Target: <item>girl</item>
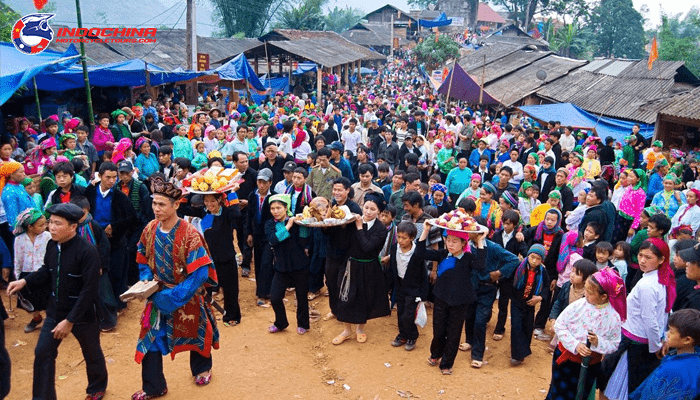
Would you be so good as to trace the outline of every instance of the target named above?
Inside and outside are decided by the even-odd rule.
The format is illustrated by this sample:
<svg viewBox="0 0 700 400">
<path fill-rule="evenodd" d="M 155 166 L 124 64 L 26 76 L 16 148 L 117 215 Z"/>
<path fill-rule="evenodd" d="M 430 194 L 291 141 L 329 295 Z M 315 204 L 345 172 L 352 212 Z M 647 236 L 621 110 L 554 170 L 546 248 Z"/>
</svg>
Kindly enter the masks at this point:
<svg viewBox="0 0 700 400">
<path fill-rule="evenodd" d="M 26 174 L 31 175 L 38 174 L 40 175 L 47 171 L 47 166 L 51 165 L 56 156 L 57 144 L 54 138 L 50 138 L 43 141 L 29 152 L 24 167 Z"/>
<path fill-rule="evenodd" d="M 622 196 L 626 190 L 628 185 L 628 175 L 627 170 L 620 172 L 617 184 L 615 185 L 614 190 L 612 196 L 610 200 L 617 209 L 619 209 L 620 203 Z"/>
<path fill-rule="evenodd" d="M 534 190 L 533 188 L 533 184 L 529 182 L 523 182 L 523 183 L 518 193 L 518 209 L 522 217 L 523 222 L 526 226 L 530 226 L 530 215 L 535 208 L 541 204 L 539 200 L 535 197 L 533 197 Z"/>
<path fill-rule="evenodd" d="M 686 198 L 687 204 L 681 205 L 672 219 L 672 229 L 684 225 L 689 225 L 693 231 L 693 236 L 697 235 L 698 230 L 700 227 L 700 207 L 697 203 L 700 198 L 700 190 L 696 189 L 689 189 L 686 194 Z"/>
<path fill-rule="evenodd" d="M 627 179 L 629 186 L 620 199 L 620 206 L 616 220 L 613 238 L 613 242 L 624 241 L 629 237 L 634 235 L 639 226 L 639 219 L 645 203 L 646 195 L 646 175 L 642 169 L 629 169 Z"/>
<path fill-rule="evenodd" d="M 447 200 L 447 187 L 443 185 L 438 183 L 439 184 L 434 184 L 431 188 L 432 195 L 430 199 L 430 205 L 435 206 L 438 211 L 438 216 L 448 212 L 452 210 L 453 208 L 452 204 Z"/>
<path fill-rule="evenodd" d="M 611 269 L 603 269 L 585 280 L 585 297 L 574 302 L 561 313 L 554 326 L 555 332 L 560 341 L 553 355 L 552 370 L 552 379 L 547 400 L 576 398 L 578 388 L 582 357 L 591 357 L 584 385 L 584 398 L 590 393 L 594 383 L 601 373 L 601 360 L 604 355 L 614 352 L 619 344 L 621 322 L 626 319 L 625 289 L 623 280 Z"/>
<path fill-rule="evenodd" d="M 553 190 L 549 193 L 547 203 L 553 208 L 559 210 L 561 210 L 562 204 L 561 198 L 561 194 L 562 193 L 557 190 Z"/>
<path fill-rule="evenodd" d="M 203 125 L 196 124 L 192 124 L 189 129 L 188 132 L 188 137 L 193 147 L 197 142 L 202 141 L 202 127 Z M 209 128 L 208 126 L 207 129 Z"/>
<path fill-rule="evenodd" d="M 572 211 L 568 211 L 566 214 L 565 222 L 568 230 L 578 230 L 581 222 L 586 211 L 588 207 L 586 203 L 586 199 L 589 189 L 583 189 L 578 194 L 578 206 Z"/>
<path fill-rule="evenodd" d="M 521 365 L 526 357 L 532 353 L 530 347 L 533 334 L 535 315 L 535 306 L 545 298 L 549 296 L 549 284 L 550 278 L 542 262 L 546 253 L 545 247 L 540 244 L 535 244 L 530 247 L 527 256 L 516 270 L 514 277 L 514 289 L 511 304 L 511 366 Z"/>
<path fill-rule="evenodd" d="M 662 349 L 662 339 L 668 316 L 676 297 L 676 285 L 673 272 L 669 263 L 670 252 L 667 244 L 660 238 L 650 238 L 645 241 L 640 248 L 638 256 L 639 268 L 644 273 L 627 298 L 627 319 L 622 326 L 623 338 L 617 350 L 610 356 L 606 357 L 603 363 L 603 374 L 599 387 L 605 390 L 604 395 L 611 400 L 628 398 L 628 394 L 634 391 L 659 364 L 656 353 Z"/>
<path fill-rule="evenodd" d="M 489 182 L 484 182 L 480 192 L 479 198 L 476 201 L 476 209 L 473 216 L 480 216 L 486 220 L 487 226 L 492 233 L 501 228 L 501 221 L 502 211 L 498 203 L 493 198 L 496 192 L 494 185 Z"/>
<path fill-rule="evenodd" d="M 207 155 L 205 152 L 205 143 L 200 141 L 195 143 L 194 147 L 195 151 L 195 155 L 192 161 L 192 166 L 197 170 L 199 170 L 206 166 L 208 161 Z"/>
<path fill-rule="evenodd" d="M 297 226 L 291 208 L 291 197 L 287 194 L 278 194 L 270 197 L 269 201 L 270 209 L 273 218 L 265 223 L 265 234 L 272 249 L 274 274 L 271 287 L 271 304 L 275 314 L 275 321 L 268 329 L 270 333 L 276 333 L 287 328 L 289 324 L 284 305 L 285 292 L 288 287 L 293 286 L 297 295 L 297 333 L 303 336 L 310 328 L 307 293 L 309 288 L 309 228 Z"/>
<path fill-rule="evenodd" d="M 601 166 L 599 161 L 597 158 L 597 149 L 595 145 L 592 145 L 587 151 L 587 158 L 583 161 L 582 167 L 585 172 L 584 179 L 588 180 L 592 180 L 597 178 L 601 173 Z"/>
<path fill-rule="evenodd" d="M 579 258 L 573 265 L 571 270 L 570 279 L 563 284 L 555 301 L 552 306 L 549 316 L 550 322 L 554 322 L 565 309 L 572 303 L 584 297 L 584 286 L 588 277 L 599 271 L 593 262 L 589 260 Z M 552 344 L 556 345 L 558 341 L 554 340 Z"/>
<path fill-rule="evenodd" d="M 665 160 L 668 162 L 665 158 L 661 151 L 663 147 L 663 142 L 659 140 L 655 140 L 652 144 L 651 150 L 645 155 L 645 159 L 648 171 L 652 170 L 657 162 L 661 160 Z"/>
<path fill-rule="evenodd" d="M 686 202 L 685 196 L 682 192 L 675 189 L 676 184 L 678 180 L 677 176 L 669 172 L 664 178 L 663 183 L 664 190 L 655 194 L 652 200 L 651 205 L 659 207 L 669 218 L 673 218 L 679 207 Z"/>
<path fill-rule="evenodd" d="M 156 154 L 151 152 L 151 147 L 150 140 L 145 137 L 141 137 L 136 142 L 136 148 L 139 148 L 140 153 L 136 159 L 134 165 L 138 170 L 138 174 L 139 178 L 142 182 L 147 180 L 152 174 L 159 171 L 160 166 Z"/>
<path fill-rule="evenodd" d="M 185 125 L 176 125 L 176 131 L 177 135 L 171 139 L 173 143 L 173 159 L 183 157 L 191 161 L 193 157 L 192 145 L 187 137 L 188 131 Z M 190 131 L 191 130 L 194 125 L 191 125 Z"/>
<path fill-rule="evenodd" d="M 115 140 L 126 138 L 130 140 L 132 139 L 132 133 L 129 125 L 126 121 L 128 114 L 124 111 L 119 109 L 112 112 L 111 115 L 115 122 L 115 123 L 110 129 Z"/>
<path fill-rule="evenodd" d="M 383 196 L 373 193 L 365 194 L 362 217 L 356 219 L 354 228 L 348 227 L 352 232 L 352 239 L 348 253 L 349 259 L 344 269 L 338 274 L 339 292 L 339 301 L 336 307 L 336 316 L 339 321 L 344 323 L 344 330 L 333 339 L 332 343 L 338 345 L 349 339 L 352 334 L 352 324 L 356 324 L 356 341 L 363 344 L 368 340 L 363 328 L 367 320 L 389 315 L 390 311 L 384 274 L 378 259 L 379 254 L 384 244 L 387 233 L 386 228 L 377 218 L 386 206 Z"/>
<path fill-rule="evenodd" d="M 17 279 L 22 279 L 31 273 L 37 271 L 43 264 L 47 244 L 51 237 L 50 233 L 46 230 L 47 222 L 41 211 L 34 209 L 28 209 L 19 214 L 13 233 L 15 237 L 14 248 L 14 271 Z M 20 294 L 34 306 L 33 318 L 24 329 L 25 333 L 33 332 L 43 320 L 41 311 L 46 309 L 50 295 L 48 289 L 28 291 L 25 287 Z"/>
<path fill-rule="evenodd" d="M 620 241 L 616 243 L 614 248 L 612 262 L 613 266 L 619 273 L 623 280 L 625 280 L 628 272 L 628 266 L 631 266 L 632 262 L 631 255 L 631 247 L 629 243 L 625 241 Z"/>
<path fill-rule="evenodd" d="M 103 113 L 98 116 L 98 125 L 94 132 L 92 141 L 97 151 L 99 156 L 103 155 L 104 151 L 113 149 L 114 144 L 115 140 L 113 135 L 109 127 L 109 114 Z"/>
<path fill-rule="evenodd" d="M 462 193 L 455 204 L 456 207 L 460 204 L 461 200 L 470 197 L 474 199 L 478 199 L 480 195 L 481 175 L 476 173 L 472 174 L 469 187 L 466 188 Z"/>
<path fill-rule="evenodd" d="M 447 135 L 444 139 L 444 148 L 438 151 L 436 156 L 437 158 L 437 164 L 441 176 L 443 181 L 446 181 L 447 176 L 452 169 L 456 167 L 457 163 L 457 159 L 458 151 L 454 147 L 454 139 L 451 135 Z"/>
<path fill-rule="evenodd" d="M 204 140 L 205 148 L 206 153 L 219 149 L 218 141 L 217 136 L 220 129 L 216 129 L 212 125 L 205 130 L 205 136 Z"/>
</svg>

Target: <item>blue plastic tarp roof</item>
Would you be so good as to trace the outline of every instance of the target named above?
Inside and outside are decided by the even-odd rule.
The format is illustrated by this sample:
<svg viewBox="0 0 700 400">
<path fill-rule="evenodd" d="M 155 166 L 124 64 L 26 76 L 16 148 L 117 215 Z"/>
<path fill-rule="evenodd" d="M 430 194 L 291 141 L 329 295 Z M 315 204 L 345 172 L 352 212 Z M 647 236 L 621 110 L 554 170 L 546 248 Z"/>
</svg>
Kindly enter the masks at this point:
<svg viewBox="0 0 700 400">
<path fill-rule="evenodd" d="M 428 28 L 447 26 L 452 23 L 452 19 L 447 18 L 445 13 L 441 13 L 436 19 L 432 20 L 427 20 L 419 19 L 419 25 Z"/>
<path fill-rule="evenodd" d="M 261 78 L 261 82 L 266 89 L 270 89 L 269 95 L 274 96 L 278 92 L 289 93 L 289 77 L 278 77 L 280 78 L 262 79 Z M 250 94 L 252 98 L 257 104 L 261 104 L 263 100 L 264 101 L 268 94 L 258 94 L 254 92 Z"/>
<path fill-rule="evenodd" d="M 297 69 L 292 73 L 295 75 L 303 74 L 307 72 L 311 72 L 316 71 L 317 67 L 316 63 L 310 62 L 301 62 L 303 63 L 299 63 Z"/>
<path fill-rule="evenodd" d="M 482 90 L 479 84 L 473 80 L 465 70 L 457 63 L 451 72 L 446 77 L 439 88 L 438 92 L 445 95 L 449 93 L 449 97 L 472 103 L 478 104 L 495 105 L 500 103 L 484 90 L 481 96 Z M 450 77 L 454 72 L 454 78 Z"/>
<path fill-rule="evenodd" d="M 542 121 L 561 121 L 562 126 L 571 126 L 575 128 L 588 129 L 595 128 L 599 137 L 603 138 L 610 136 L 619 142 L 624 143 L 624 137 L 631 133 L 634 122 L 605 117 L 599 117 L 580 108 L 570 103 L 559 103 L 557 104 L 551 104 L 528 106 L 522 106 L 518 108 L 533 118 Z M 653 136 L 654 132 L 654 124 L 640 124 L 640 133 L 647 139 Z"/>
<path fill-rule="evenodd" d="M 26 84 L 34 77 L 43 71 L 53 72 L 62 70 L 77 62 L 79 58 L 77 50 L 72 45 L 63 53 L 47 50 L 34 55 L 29 55 L 22 53 L 16 49 L 12 43 L 0 43 L 0 105 L 4 104 L 20 87 Z"/>
<path fill-rule="evenodd" d="M 211 72 L 218 74 L 221 79 L 232 80 L 247 80 L 249 83 L 251 88 L 263 93 L 268 89 L 263 85 L 243 53 L 242 53 L 214 70 Z"/>
<path fill-rule="evenodd" d="M 88 75 L 91 86 L 102 87 L 112 87 L 123 86 L 134 87 L 146 85 L 146 68 L 150 76 L 150 85 L 157 85 L 188 80 L 206 74 L 206 72 L 185 71 L 169 72 L 156 65 L 145 62 L 139 58 L 120 62 L 88 67 Z M 36 76 L 37 86 L 40 90 L 53 91 L 62 91 L 84 87 L 83 69 L 79 64 L 68 69 L 54 73 L 44 72 Z"/>
</svg>

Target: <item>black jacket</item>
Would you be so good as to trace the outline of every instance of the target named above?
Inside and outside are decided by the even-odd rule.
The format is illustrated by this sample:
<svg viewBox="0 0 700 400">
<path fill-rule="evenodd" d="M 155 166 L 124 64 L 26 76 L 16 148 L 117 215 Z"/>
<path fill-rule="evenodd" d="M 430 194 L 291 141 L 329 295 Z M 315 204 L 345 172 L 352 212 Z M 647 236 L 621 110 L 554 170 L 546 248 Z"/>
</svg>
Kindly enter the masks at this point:
<svg viewBox="0 0 700 400">
<path fill-rule="evenodd" d="M 253 169 L 249 167 L 246 171 L 242 176 L 243 182 L 240 183 L 240 187 L 236 193 L 239 199 L 247 200 L 251 193 L 255 192 L 257 188 L 257 170 Z"/>
<path fill-rule="evenodd" d="M 273 218 L 270 212 L 269 199 L 269 194 L 265 199 L 262 206 L 262 213 L 260 210 L 257 191 L 252 191 L 248 198 L 248 202 L 247 213 L 248 211 L 247 227 L 246 231 L 248 235 L 252 235 L 262 241 L 265 241 L 265 222 Z"/>
<path fill-rule="evenodd" d="M 579 235 L 583 235 L 583 234 L 588 223 L 594 221 L 600 224 L 603 228 L 604 232 L 608 230 L 613 231 L 613 226 L 615 221 L 610 221 L 606 212 L 602 205 L 598 205 L 596 206 L 590 207 L 586 210 L 582 219 L 579 225 Z M 600 238 L 604 241 L 604 236 L 601 232 Z"/>
<path fill-rule="evenodd" d="M 50 285 L 51 293 L 47 310 L 47 316 L 52 318 L 59 322 L 65 319 L 73 323 L 93 322 L 97 319 L 94 305 L 97 300 L 101 261 L 97 248 L 76 234 L 73 238 L 62 244 L 59 252 L 57 241 L 50 240 L 47 245 L 43 266 L 38 270 L 25 278 L 29 289 Z"/>
<path fill-rule="evenodd" d="M 549 172 L 545 179 L 543 186 L 542 181 L 542 176 L 543 172 L 541 170 L 535 183 L 540 187 L 540 192 L 539 199 L 541 203 L 547 202 L 548 198 L 550 192 L 555 188 L 556 184 L 555 177 L 556 179 L 556 172 L 550 173 Z"/>
<path fill-rule="evenodd" d="M 271 170 L 273 174 L 272 185 L 272 189 L 279 182 L 284 179 L 283 169 L 284 165 L 287 161 L 295 161 L 291 154 L 287 154 L 286 158 L 281 156 L 282 155 L 277 155 L 274 165 L 270 164 L 268 159 L 266 159 L 260 164 L 259 169 L 267 168 Z"/>
<path fill-rule="evenodd" d="M 486 249 L 475 249 L 473 252 L 463 253 L 461 258 L 457 259 L 454 267 L 445 271 L 438 277 L 433 289 L 433 293 L 435 297 L 445 302 L 450 306 L 457 306 L 474 303 L 477 300 L 474 288 L 471 282 L 471 276 L 472 270 L 482 270 L 486 268 Z M 438 250 L 426 249 L 425 258 L 428 261 L 436 261 L 441 262 L 448 257 L 448 250 Z"/>
<path fill-rule="evenodd" d="M 409 260 L 403 280 L 398 276 L 397 261 L 398 244 L 391 245 L 389 268 L 391 272 L 390 279 L 394 282 L 388 286 L 395 287 L 400 291 L 399 293 L 405 296 L 416 297 L 420 297 L 424 300 L 427 300 L 429 287 L 429 283 L 427 271 L 425 268 L 424 257 L 426 246 L 425 240 L 416 242 L 414 253 Z"/>
<path fill-rule="evenodd" d="M 59 186 L 58 188 L 51 192 L 49 198 L 50 204 L 61 204 L 61 196 L 62 190 Z M 70 190 L 71 198 L 78 196 L 84 196 L 84 189 L 72 183 Z"/>
<path fill-rule="evenodd" d="M 138 219 L 133 206 L 129 198 L 116 187 L 112 187 L 112 220 L 111 224 L 112 230 L 112 236 L 110 239 L 110 245 L 114 248 L 119 246 L 120 242 L 125 235 L 138 224 Z M 90 209 L 93 216 L 96 209 L 96 196 L 101 195 L 98 188 L 91 183 L 85 190 L 84 194 L 90 203 Z"/>
<path fill-rule="evenodd" d="M 284 272 L 297 272 L 302 271 L 309 272 L 310 257 L 306 255 L 305 250 L 309 250 L 309 238 L 311 233 L 310 229 L 294 224 L 288 232 L 289 236 L 281 241 L 277 235 L 276 230 L 277 221 L 271 219 L 265 222 L 265 233 L 267 240 L 271 245 L 273 257 L 273 267 L 275 271 Z"/>
<path fill-rule="evenodd" d="M 411 153 L 415 154 L 419 157 L 421 156 L 421 152 L 415 145 L 409 150 L 405 143 L 401 145 L 398 154 L 398 163 L 395 168 L 399 170 L 406 170 L 405 162 L 405 158 L 407 154 Z"/>
<path fill-rule="evenodd" d="M 616 159 L 614 150 L 612 146 L 606 146 L 603 146 L 599 153 L 599 157 L 601 165 L 602 166 L 607 165 L 611 165 L 615 162 L 615 158 Z"/>
<path fill-rule="evenodd" d="M 322 233 L 328 236 L 329 240 L 326 254 L 328 258 L 345 260 L 348 251 L 352 243 L 353 233 L 356 229 L 353 222 L 348 225 L 325 228 L 321 228 Z M 352 213 L 362 214 L 362 209 L 354 201 L 347 199 L 345 203 Z M 332 205 L 336 204 L 335 200 L 333 200 Z"/>
<path fill-rule="evenodd" d="M 557 189 L 560 191 L 561 195 L 562 208 L 561 209 L 562 215 L 565 215 L 567 211 L 572 211 L 574 208 L 573 203 L 574 199 L 574 195 L 572 190 L 567 186 L 569 185 L 564 185 L 561 189 Z M 564 228 L 565 224 L 565 217 L 562 221 Z"/>
<path fill-rule="evenodd" d="M 511 253 L 517 256 L 519 255 L 525 257 L 527 256 L 527 251 L 528 249 L 526 241 L 518 242 L 515 237 L 516 231 L 513 236 L 504 247 L 503 242 L 503 228 L 494 233 L 494 235 L 491 240 L 495 243 L 504 248 Z"/>
<path fill-rule="evenodd" d="M 571 282 L 567 280 L 562 286 L 556 298 L 552 304 L 552 306 L 550 310 L 549 319 L 557 319 L 561 313 L 569 304 L 569 298 L 571 286 Z"/>
<path fill-rule="evenodd" d="M 212 216 L 211 226 L 206 226 L 202 223 L 203 235 L 209 248 L 213 263 L 236 262 L 236 252 L 233 244 L 234 240 L 233 236 L 233 232 L 238 227 L 237 223 L 240 218 L 240 211 L 238 205 L 226 207 L 222 207 L 220 216 Z M 209 214 L 204 207 L 192 207 L 181 204 L 179 208 L 183 215 L 192 216 L 204 219 Z"/>
<path fill-rule="evenodd" d="M 558 276 L 558 273 L 556 265 L 558 258 L 563 233 L 561 233 L 555 235 L 543 262 L 549 276 L 550 280 L 556 280 Z M 537 226 L 524 230 L 524 235 L 528 243 L 528 248 L 534 244 L 540 244 L 544 245 L 543 241 L 544 237 L 540 240 L 535 240 L 534 236 L 536 235 Z M 549 286 L 548 281 L 546 286 Z"/>
<path fill-rule="evenodd" d="M 528 156 L 530 153 L 535 153 L 536 156 L 536 153 L 534 147 L 530 147 L 529 149 L 523 150 L 522 151 L 519 157 L 518 161 L 524 166 L 527 164 L 527 160 Z"/>
</svg>

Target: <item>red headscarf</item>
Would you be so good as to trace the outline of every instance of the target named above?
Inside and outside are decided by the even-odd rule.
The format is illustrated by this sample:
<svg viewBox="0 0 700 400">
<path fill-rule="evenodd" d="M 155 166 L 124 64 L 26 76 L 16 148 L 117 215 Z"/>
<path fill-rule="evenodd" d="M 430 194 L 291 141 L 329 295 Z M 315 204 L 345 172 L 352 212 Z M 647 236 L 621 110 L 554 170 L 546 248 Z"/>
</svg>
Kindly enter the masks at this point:
<svg viewBox="0 0 700 400">
<path fill-rule="evenodd" d="M 659 238 L 650 238 L 645 240 L 653 245 L 660 250 L 664 258 L 664 263 L 658 268 L 658 282 L 666 287 L 666 305 L 665 312 L 669 314 L 676 298 L 676 283 L 673 271 L 670 265 L 670 250 L 666 242 Z"/>
<path fill-rule="evenodd" d="M 616 271 L 611 268 L 606 267 L 592 275 L 608 296 L 609 301 L 611 305 L 618 313 L 622 321 L 626 321 L 626 313 L 627 309 L 626 304 L 626 294 L 627 296 L 624 280 L 620 277 Z"/>
</svg>

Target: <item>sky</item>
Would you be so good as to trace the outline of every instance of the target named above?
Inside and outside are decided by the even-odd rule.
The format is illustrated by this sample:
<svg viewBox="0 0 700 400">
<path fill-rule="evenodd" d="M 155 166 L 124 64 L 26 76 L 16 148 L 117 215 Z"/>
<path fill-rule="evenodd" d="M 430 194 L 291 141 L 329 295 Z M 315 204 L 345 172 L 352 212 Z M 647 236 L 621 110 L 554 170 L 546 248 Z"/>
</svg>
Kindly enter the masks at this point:
<svg viewBox="0 0 700 400">
<path fill-rule="evenodd" d="M 407 0 L 391 0 L 387 1 L 365 0 L 329 0 L 328 5 L 332 8 L 337 5 L 342 8 L 346 6 L 356 7 L 368 13 L 388 3 L 402 10 L 408 12 L 411 8 L 408 4 Z M 649 20 L 645 26 L 646 30 L 654 27 L 660 25 L 661 21 L 660 14 L 661 7 L 660 0 L 633 0 L 633 4 L 639 12 L 645 4 L 649 9 L 649 14 L 643 16 Z M 685 13 L 694 5 L 700 6 L 700 4 L 694 0 L 663 0 L 663 9 L 666 14 L 676 14 L 681 12 Z"/>
</svg>

